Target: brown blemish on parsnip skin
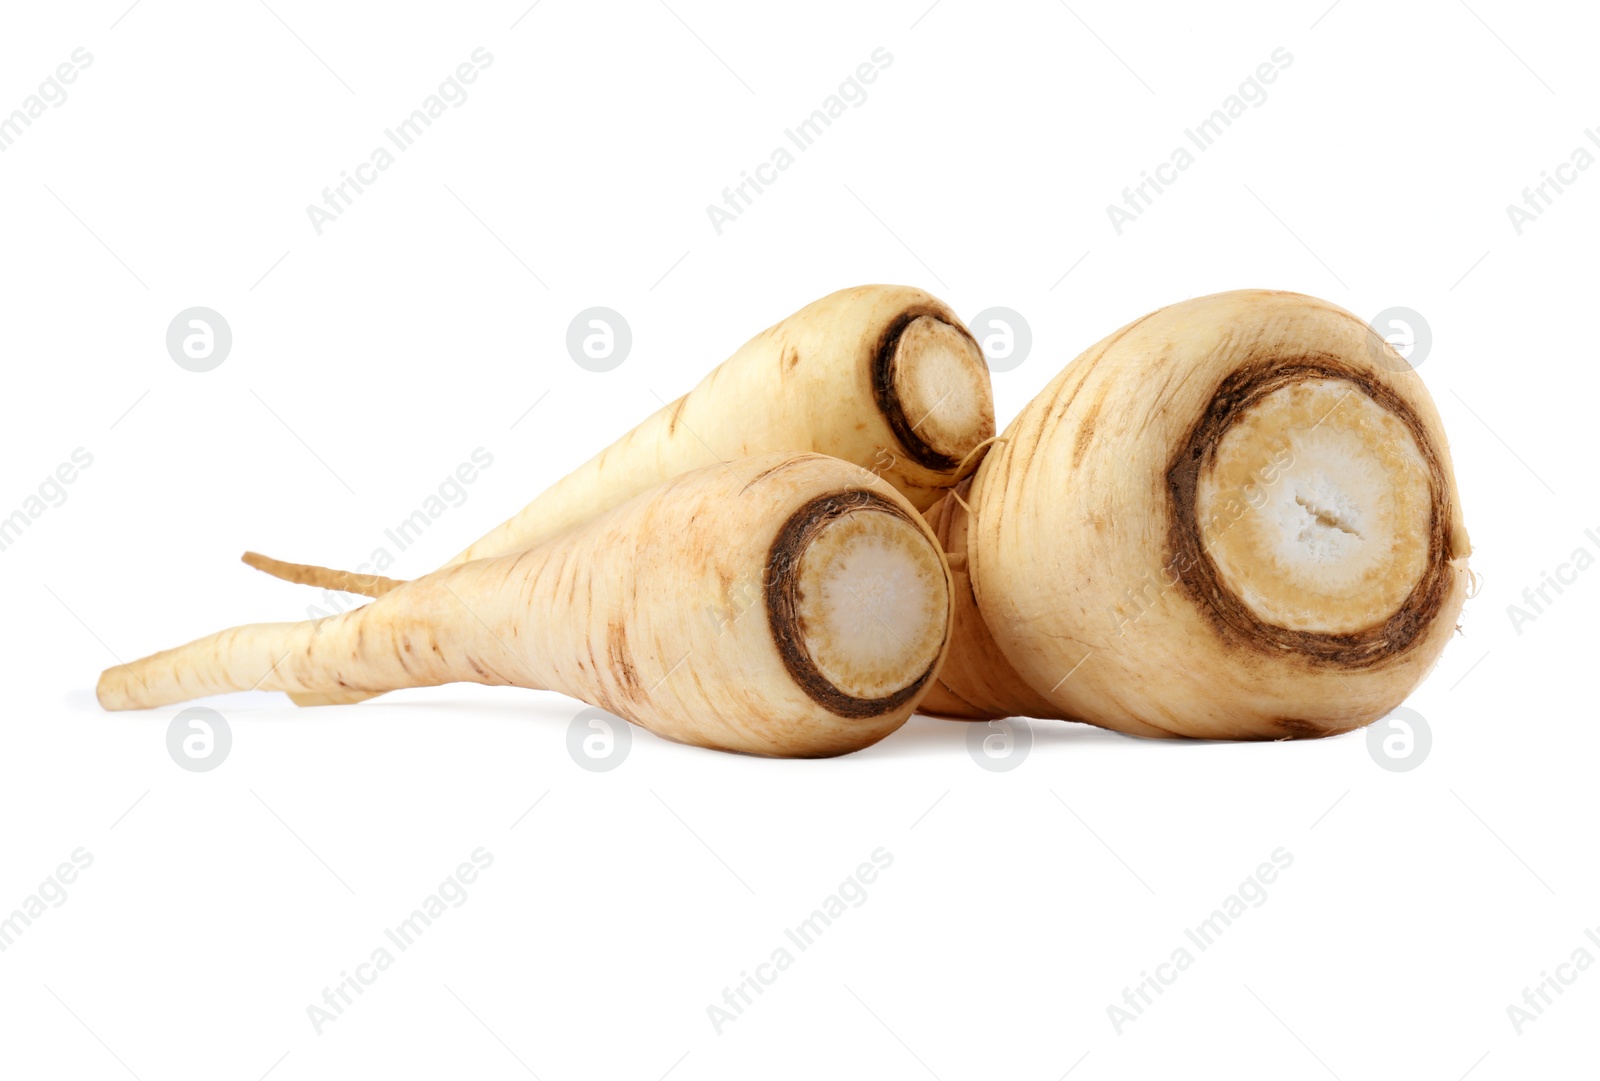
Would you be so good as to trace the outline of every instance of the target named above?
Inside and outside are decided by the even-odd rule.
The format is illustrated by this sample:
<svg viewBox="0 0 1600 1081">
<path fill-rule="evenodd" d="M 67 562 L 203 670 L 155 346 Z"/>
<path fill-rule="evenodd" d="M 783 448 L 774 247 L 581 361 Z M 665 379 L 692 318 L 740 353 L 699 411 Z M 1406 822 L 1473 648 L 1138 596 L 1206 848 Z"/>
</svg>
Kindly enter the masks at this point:
<svg viewBox="0 0 1600 1081">
<path fill-rule="evenodd" d="M 607 628 L 607 649 L 612 671 L 618 676 L 624 695 L 631 700 L 641 700 L 644 690 L 637 673 L 628 644 L 626 628 L 621 620 L 614 619 L 609 622 Z"/>
<path fill-rule="evenodd" d="M 789 467 L 795 463 L 795 459 L 789 459 L 762 471 L 749 481 L 746 485 L 746 490 L 768 477 Z"/>
<path fill-rule="evenodd" d="M 928 317 L 953 327 L 970 340 L 970 333 L 963 327 L 946 319 L 947 313 L 931 306 L 918 305 L 905 308 L 885 327 L 874 350 L 871 371 L 872 388 L 875 403 L 902 448 L 915 463 L 932 470 L 949 471 L 959 464 L 960 459 L 936 450 L 923 440 L 913 428 L 925 418 L 909 419 L 894 389 L 894 379 L 898 346 L 905 329 L 918 317 Z"/>
<path fill-rule="evenodd" d="M 934 677 L 937 660 L 906 686 L 889 695 L 872 700 L 843 693 L 822 675 L 804 644 L 799 613 L 799 563 L 821 529 L 849 513 L 861 511 L 884 512 L 911 523 L 912 519 L 882 495 L 863 489 L 850 489 L 813 498 L 802 506 L 781 526 L 768 555 L 765 596 L 769 626 L 780 657 L 790 676 L 811 699 L 834 714 L 851 719 L 873 718 L 892 712 L 913 698 Z"/>
<path fill-rule="evenodd" d="M 1418 415 L 1401 396 L 1363 371 L 1332 355 L 1305 355 L 1289 358 L 1266 356 L 1242 364 L 1221 382 L 1208 405 L 1177 449 L 1168 466 L 1169 520 L 1166 572 L 1226 640 L 1276 657 L 1292 651 L 1315 665 L 1359 669 L 1375 667 L 1399 657 L 1420 642 L 1437 617 L 1449 593 L 1451 582 L 1449 538 L 1453 516 L 1448 485 L 1437 451 Z M 1333 634 L 1293 630 L 1264 622 L 1226 585 L 1203 543 L 1195 504 L 1200 474 L 1213 462 L 1222 436 L 1249 407 L 1280 388 L 1313 379 L 1342 379 L 1399 419 L 1412 435 L 1428 469 L 1431 500 L 1427 566 L 1408 596 L 1388 619 L 1354 632 Z M 1285 718 L 1280 724 L 1287 734 L 1327 734 L 1329 729 Z"/>
<path fill-rule="evenodd" d="M 1086 449 L 1093 435 L 1094 431 L 1104 399 L 1103 395 L 1093 401 L 1079 426 L 1072 453 L 1072 465 L 1075 469 L 1079 464 Z"/>
</svg>

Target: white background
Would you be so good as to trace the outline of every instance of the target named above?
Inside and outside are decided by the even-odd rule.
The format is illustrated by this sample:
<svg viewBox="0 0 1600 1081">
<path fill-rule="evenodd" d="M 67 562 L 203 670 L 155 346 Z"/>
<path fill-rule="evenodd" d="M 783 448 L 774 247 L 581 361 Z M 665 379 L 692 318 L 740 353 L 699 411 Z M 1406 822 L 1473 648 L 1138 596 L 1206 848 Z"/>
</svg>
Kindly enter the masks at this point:
<svg viewBox="0 0 1600 1081">
<path fill-rule="evenodd" d="M 1596 115 L 1595 26 L 1576 5 L 1452 1 L 1153 5 L 1035 0 L 751 5 L 703 0 L 384 5 L 121 0 L 5 8 L 0 36 L 0 113 L 17 107 L 80 45 L 94 62 L 0 157 L 0 301 L 6 382 L 0 516 L 16 509 L 79 446 L 94 462 L 1 558 L 10 700 L 0 772 L 0 914 L 21 903 L 79 846 L 94 864 L 0 956 L 0 1067 L 7 1075 L 159 1078 L 401 1076 L 525 1077 L 1158 1077 L 1517 1078 L 1590 1072 L 1600 971 L 1588 970 L 1519 1035 L 1506 1011 L 1600 927 L 1595 859 L 1595 569 L 1518 628 L 1506 610 L 1581 547 L 1600 554 L 1593 474 L 1593 257 L 1600 169 L 1587 171 L 1518 235 L 1505 209 L 1581 146 Z M 107 716 L 91 698 L 99 669 L 241 621 L 300 618 L 318 595 L 242 568 L 243 549 L 337 565 L 358 564 L 478 446 L 495 462 L 392 570 L 403 577 L 429 570 L 788 312 L 838 287 L 872 281 L 919 283 L 968 315 L 1003 304 L 1032 324 L 1033 352 L 994 383 L 1004 423 L 1077 352 L 1130 319 L 1184 297 L 1250 285 L 1307 291 L 1369 318 L 1394 305 L 1424 314 L 1434 341 L 1420 369 L 1447 423 L 1482 586 L 1438 668 L 1409 702 L 1432 730 L 1432 753 L 1410 773 L 1379 768 L 1363 735 L 1265 746 L 1153 742 L 1036 721 L 1031 755 L 1007 773 L 978 768 L 964 726 L 920 717 L 873 749 L 828 762 L 766 761 L 669 745 L 642 731 L 612 773 L 580 770 L 565 748 L 577 703 L 554 694 L 459 686 L 306 712 L 264 692 L 221 699 L 234 747 L 214 773 L 179 770 L 165 749 L 173 709 Z M 495 857 L 469 894 L 319 1036 L 305 1012 L 479 845 Z M 704 210 L 880 46 L 894 57 L 868 93 L 720 236 Z M 494 56 L 469 93 L 319 236 L 305 212 L 480 45 Z M 721 1035 L 706 1011 L 879 846 L 893 867 Z M 1119 236 L 1105 212 L 1280 46 L 1294 58 L 1267 93 Z M 1106 1012 L 1281 845 L 1294 863 L 1226 934 L 1120 1035 Z M 625 314 L 634 348 L 614 372 L 589 373 L 566 356 L 566 324 L 593 304 Z M 224 314 L 235 344 L 214 372 L 182 371 L 165 351 L 167 323 L 195 304 Z"/>
</svg>

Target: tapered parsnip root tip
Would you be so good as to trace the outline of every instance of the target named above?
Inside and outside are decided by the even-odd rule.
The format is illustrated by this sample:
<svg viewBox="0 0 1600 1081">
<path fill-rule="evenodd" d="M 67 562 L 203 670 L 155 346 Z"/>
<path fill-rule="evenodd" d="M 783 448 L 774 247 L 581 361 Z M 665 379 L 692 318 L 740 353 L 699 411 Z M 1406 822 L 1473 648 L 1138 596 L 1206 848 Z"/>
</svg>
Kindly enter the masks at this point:
<svg viewBox="0 0 1600 1081">
<path fill-rule="evenodd" d="M 900 708 L 928 684 L 943 648 L 950 620 L 949 599 L 944 567 L 925 533 L 899 506 L 878 494 L 857 490 L 813 499 L 793 515 L 778 534 L 770 555 L 765 601 L 773 638 L 791 676 L 818 704 L 843 717 L 871 717 Z"/>
<path fill-rule="evenodd" d="M 943 659 L 951 620 L 948 572 L 933 535 L 911 504 L 892 490 L 864 489 L 859 467 L 815 454 L 771 456 L 687 473 L 547 543 L 523 552 L 456 565 L 395 586 L 370 604 L 318 621 L 240 626 L 105 672 L 99 696 L 106 709 L 146 708 L 255 686 L 331 702 L 403 688 L 465 682 L 561 691 L 681 742 L 766 755 L 821 756 L 845 753 L 873 743 L 905 722 Z"/>
<path fill-rule="evenodd" d="M 128 677 L 119 667 L 103 671 L 96 684 L 96 698 L 102 708 L 111 711 L 139 708 L 127 688 Z"/>
<path fill-rule="evenodd" d="M 1369 724 L 1403 700 L 1433 666 L 1451 633 L 1468 587 L 1468 541 L 1441 421 L 1419 376 L 1393 361 L 1367 324 L 1331 304 L 1298 294 L 1251 290 L 1194 299 L 1138 319 L 1082 354 L 1019 415 L 976 473 L 965 509 L 954 501 L 944 510 L 965 523 L 967 573 L 985 633 L 956 626 L 952 657 L 941 674 L 957 699 L 999 716 L 1030 695 L 1046 700 L 1044 715 L 1081 720 L 1135 734 L 1270 739 L 1327 735 Z M 980 653 L 991 645 L 1020 674 L 1027 696 L 986 684 L 962 651 Z"/>
<path fill-rule="evenodd" d="M 401 585 L 403 581 L 380 576 L 339 570 L 308 564 L 289 563 L 251 552 L 245 552 L 240 559 L 243 563 L 270 575 L 293 583 L 310 585 L 314 587 L 375 597 L 380 596 Z"/>
<path fill-rule="evenodd" d="M 344 571 L 313 565 L 284 562 L 252 552 L 245 552 L 241 558 L 242 562 L 275 577 L 298 584 L 304 584 L 319 588 L 358 594 L 376 598 L 403 584 L 403 580 L 392 579 L 376 575 Z M 290 692 L 289 697 L 296 706 L 348 705 L 367 700 L 374 695 L 351 691 L 322 693 Z"/>
<path fill-rule="evenodd" d="M 912 308 L 888 325 L 875 356 L 873 372 L 874 391 L 878 406 L 904 450 L 916 463 L 932 470 L 955 471 L 975 447 L 994 435 L 995 424 L 988 371 L 979 346 L 966 330 L 935 314 L 918 314 Z"/>
</svg>

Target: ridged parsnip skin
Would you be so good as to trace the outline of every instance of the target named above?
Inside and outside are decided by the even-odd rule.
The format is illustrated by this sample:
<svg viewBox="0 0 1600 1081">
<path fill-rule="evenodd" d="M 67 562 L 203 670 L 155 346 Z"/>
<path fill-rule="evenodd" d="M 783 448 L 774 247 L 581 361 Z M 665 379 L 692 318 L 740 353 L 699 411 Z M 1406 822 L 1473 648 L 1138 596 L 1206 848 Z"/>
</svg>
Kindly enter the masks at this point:
<svg viewBox="0 0 1600 1081">
<path fill-rule="evenodd" d="M 458 554 L 450 563 L 510 553 L 539 544 L 673 476 L 723 460 L 775 452 L 816 452 L 846 460 L 881 476 L 921 510 L 931 505 L 956 478 L 962 459 L 996 431 L 989 374 L 980 349 L 955 313 L 930 294 L 910 286 L 869 285 L 842 290 L 816 301 L 751 339 L 687 394 L 665 406 L 592 459 L 550 487 L 510 519 Z"/>
<path fill-rule="evenodd" d="M 959 576 L 952 653 L 927 708 L 968 717 L 1027 715 L 1078 720 L 1138 735 L 1262 740 L 1327 735 L 1371 723 L 1402 702 L 1431 669 L 1451 634 L 1468 588 L 1468 543 L 1442 423 L 1422 381 L 1363 321 L 1329 303 L 1293 293 L 1246 290 L 1199 298 L 1159 310 L 1117 331 L 1074 360 L 1007 428 L 972 480 L 965 510 L 952 499 L 929 514 L 943 537 L 965 535 L 965 568 L 975 603 L 963 606 Z M 1361 627 L 1345 624 L 1375 597 L 1402 599 Z M 1015 669 L 1022 687 L 994 675 Z"/>
<path fill-rule="evenodd" d="M 676 478 L 553 541 L 521 553 L 452 566 L 398 586 L 367 606 L 322 620 L 238 627 L 103 673 L 97 693 L 107 709 L 138 709 L 249 687 L 311 693 L 370 693 L 459 681 L 559 690 L 683 743 L 765 755 L 824 756 L 860 749 L 890 733 L 907 719 L 943 659 L 950 619 L 948 571 L 932 533 L 911 505 L 885 484 L 863 486 L 859 468 L 820 455 L 774 455 L 717 465 Z M 814 660 L 836 652 L 870 627 L 876 667 L 843 671 L 843 690 L 823 676 Z M 855 612 L 852 597 L 874 597 L 873 611 Z M 871 687 L 871 699 L 851 693 Z"/>
</svg>

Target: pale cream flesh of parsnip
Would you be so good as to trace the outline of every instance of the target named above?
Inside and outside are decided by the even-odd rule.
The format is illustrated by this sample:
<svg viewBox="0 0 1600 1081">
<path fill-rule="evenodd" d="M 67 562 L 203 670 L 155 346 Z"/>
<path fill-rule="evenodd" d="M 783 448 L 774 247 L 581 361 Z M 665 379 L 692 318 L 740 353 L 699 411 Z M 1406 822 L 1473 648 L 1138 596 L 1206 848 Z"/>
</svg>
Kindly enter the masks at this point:
<svg viewBox="0 0 1600 1081">
<path fill-rule="evenodd" d="M 1195 299 L 1154 312 L 1111 335 L 1076 359 L 1012 423 L 972 479 L 928 515 L 952 559 L 957 617 L 950 657 L 924 709 L 964 717 L 1023 715 L 1074 719 L 1140 735 L 1271 739 L 1325 735 L 1369 724 L 1399 704 L 1431 669 L 1451 634 L 1469 586 L 1469 546 L 1441 420 L 1420 378 L 1365 322 L 1331 304 L 1298 294 L 1248 290 Z"/>
<path fill-rule="evenodd" d="M 97 691 L 107 709 L 140 709 L 252 687 L 308 693 L 372 693 L 459 681 L 555 690 L 579 698 L 675 740 L 720 749 L 781 756 L 830 756 L 866 747 L 903 724 L 934 677 L 946 645 L 951 618 L 948 569 L 931 531 L 910 503 L 888 486 L 863 486 L 860 468 L 823 455 L 785 453 L 690 471 L 534 549 L 458 564 L 387 589 L 372 604 L 322 620 L 241 626 L 104 672 Z"/>
<path fill-rule="evenodd" d="M 1196 506 L 1204 547 L 1216 564 L 1219 575 L 1259 618 L 1292 630 L 1348 635 L 1384 619 L 1401 606 L 1426 571 L 1431 504 L 1426 463 L 1412 433 L 1398 417 L 1342 379 L 1309 379 L 1276 389 L 1245 411 L 1217 443 L 1214 460 L 1197 484 Z M 1255 471 L 1270 456 L 1283 462 L 1273 483 L 1261 484 Z M 1230 508 L 1243 503 L 1249 512 L 1234 514 Z"/>
</svg>

